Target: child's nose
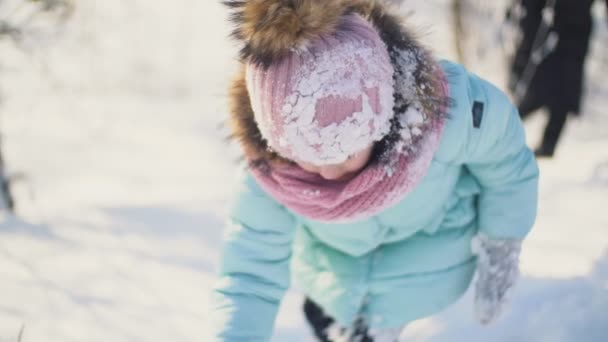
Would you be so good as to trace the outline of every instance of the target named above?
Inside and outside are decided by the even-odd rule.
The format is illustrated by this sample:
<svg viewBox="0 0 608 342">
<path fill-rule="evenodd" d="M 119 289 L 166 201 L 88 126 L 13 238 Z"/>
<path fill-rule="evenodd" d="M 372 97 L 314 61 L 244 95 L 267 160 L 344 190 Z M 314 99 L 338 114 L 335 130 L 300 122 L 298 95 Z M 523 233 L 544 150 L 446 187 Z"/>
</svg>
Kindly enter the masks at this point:
<svg viewBox="0 0 608 342">
<path fill-rule="evenodd" d="M 319 173 L 322 177 L 328 180 L 335 180 L 341 178 L 344 173 L 341 167 L 330 165 L 328 166 L 324 166 L 320 168 Z"/>
</svg>

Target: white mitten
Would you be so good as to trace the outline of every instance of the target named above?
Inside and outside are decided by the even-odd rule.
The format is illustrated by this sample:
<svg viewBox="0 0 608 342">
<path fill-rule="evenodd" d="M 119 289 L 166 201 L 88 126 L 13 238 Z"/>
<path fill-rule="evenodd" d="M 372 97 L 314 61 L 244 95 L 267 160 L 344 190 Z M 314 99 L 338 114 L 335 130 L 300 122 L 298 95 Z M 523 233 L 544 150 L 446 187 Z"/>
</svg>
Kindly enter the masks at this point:
<svg viewBox="0 0 608 342">
<path fill-rule="evenodd" d="M 475 316 L 480 323 L 485 325 L 494 322 L 510 297 L 511 290 L 519 276 L 519 258 L 522 241 L 517 239 L 493 239 L 484 234 L 479 234 L 472 239 L 472 252 L 477 255 L 477 267 L 478 279 L 475 287 L 474 310 Z"/>
</svg>

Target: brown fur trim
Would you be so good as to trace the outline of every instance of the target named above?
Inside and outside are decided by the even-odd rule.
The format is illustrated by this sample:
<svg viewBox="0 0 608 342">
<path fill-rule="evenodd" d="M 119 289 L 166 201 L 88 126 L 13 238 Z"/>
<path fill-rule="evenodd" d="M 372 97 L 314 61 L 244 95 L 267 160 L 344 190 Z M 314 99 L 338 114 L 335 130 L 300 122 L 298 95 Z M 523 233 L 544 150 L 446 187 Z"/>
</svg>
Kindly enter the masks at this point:
<svg viewBox="0 0 608 342">
<path fill-rule="evenodd" d="M 436 65 L 430 53 L 420 45 L 409 29 L 405 28 L 403 18 L 391 12 L 389 8 L 377 1 L 371 0 L 259 0 L 237 1 L 232 0 L 224 3 L 237 11 L 232 14 L 232 20 L 238 25 L 232 35 L 246 43 L 241 52 L 242 63 L 252 61 L 268 65 L 275 59 L 288 52 L 294 44 L 303 44 L 317 36 L 331 31 L 342 14 L 357 13 L 376 27 L 386 45 L 395 69 L 394 81 L 399 82 L 404 76 L 398 62 L 400 51 L 413 51 L 416 58 L 418 67 L 414 74 L 417 84 L 424 84 L 426 87 L 416 87 L 417 97 L 429 114 L 440 113 L 439 108 L 446 105 L 441 90 L 441 84 L 435 71 Z M 230 89 L 230 119 L 232 132 L 231 136 L 239 141 L 248 162 L 258 166 L 268 161 L 281 162 L 288 162 L 269 149 L 256 124 L 245 80 L 245 68 L 243 64 Z M 395 93 L 395 114 L 404 113 L 409 104 L 400 94 Z M 387 136 L 381 145 L 389 145 L 394 137 Z M 301 18 L 297 24 L 289 23 L 296 18 Z M 392 124 L 397 125 L 399 120 L 394 119 Z M 318 18 L 308 17 L 317 14 Z"/>
<path fill-rule="evenodd" d="M 269 65 L 274 60 L 283 56 L 293 48 L 303 46 L 318 37 L 333 31 L 347 7 L 343 4 L 349 0 L 253 0 L 243 1 L 228 0 L 223 3 L 232 8 L 233 12 L 231 18 L 236 27 L 232 34 L 237 39 L 243 41 L 244 45 L 241 51 L 241 58 L 245 59 L 249 58 L 254 62 Z"/>
</svg>

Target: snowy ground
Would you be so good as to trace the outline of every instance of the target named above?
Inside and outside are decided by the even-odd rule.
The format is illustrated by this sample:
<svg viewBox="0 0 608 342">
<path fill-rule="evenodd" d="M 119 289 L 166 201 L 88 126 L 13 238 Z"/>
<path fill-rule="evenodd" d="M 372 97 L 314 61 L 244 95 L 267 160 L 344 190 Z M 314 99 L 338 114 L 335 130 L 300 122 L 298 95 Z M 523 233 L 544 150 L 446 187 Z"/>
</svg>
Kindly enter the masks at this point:
<svg viewBox="0 0 608 342">
<path fill-rule="evenodd" d="M 0 342 L 15 342 L 21 329 L 23 342 L 113 341 L 204 341 L 207 299 L 219 253 L 224 207 L 229 197 L 230 179 L 237 165 L 237 154 L 226 146 L 220 124 L 226 116 L 225 90 L 234 67 L 234 46 L 226 40 L 225 11 L 214 1 L 82 0 L 60 38 L 28 54 L 13 50 L 7 43 L 0 43 L 1 127 L 6 161 L 11 173 L 25 175 L 15 188 L 19 218 L 2 217 L 0 223 Z M 522 262 L 524 276 L 515 294 L 513 305 L 497 325 L 481 328 L 471 318 L 471 292 L 440 315 L 410 324 L 404 335 L 408 341 L 605 341 L 608 335 L 608 171 L 608 88 L 605 84 L 607 57 L 599 42 L 608 40 L 605 24 L 598 22 L 589 80 L 590 89 L 583 119 L 570 123 L 555 160 L 541 162 L 541 197 L 538 221 L 525 246 Z M 413 20 L 427 32 L 426 38 L 439 55 L 454 58 L 446 1 L 416 2 Z M 277 324 L 274 341 L 311 341 L 300 311 L 301 296 L 293 290 L 285 298 Z M 473 68 L 499 83 L 503 73 L 496 57 Z M 541 115 L 527 123 L 531 144 L 535 144 L 543 121 Z"/>
</svg>

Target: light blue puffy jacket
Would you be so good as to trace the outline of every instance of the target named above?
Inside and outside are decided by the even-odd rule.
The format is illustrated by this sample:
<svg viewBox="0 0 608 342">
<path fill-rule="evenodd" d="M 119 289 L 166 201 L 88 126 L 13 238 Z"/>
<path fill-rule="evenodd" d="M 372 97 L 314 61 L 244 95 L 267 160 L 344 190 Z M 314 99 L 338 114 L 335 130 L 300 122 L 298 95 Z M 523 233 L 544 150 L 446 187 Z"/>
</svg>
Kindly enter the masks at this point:
<svg viewBox="0 0 608 342">
<path fill-rule="evenodd" d="M 392 328 L 437 312 L 456 300 L 466 291 L 474 274 L 476 263 L 470 247 L 471 238 L 479 231 L 496 238 L 524 238 L 534 224 L 537 206 L 538 169 L 534 156 L 525 143 L 524 131 L 518 113 L 503 92 L 454 63 L 443 61 L 441 65 L 448 78 L 452 105 L 439 148 L 425 177 L 405 199 L 377 215 L 353 224 L 330 224 L 317 222 L 290 212 L 266 194 L 249 174 L 245 176 L 231 209 L 226 232 L 219 280 L 214 288 L 211 317 L 215 341 L 268 341 L 271 337 L 276 314 L 282 297 L 293 279 L 303 291 L 341 324 L 348 325 L 361 315 L 369 321 L 372 328 Z"/>
</svg>

